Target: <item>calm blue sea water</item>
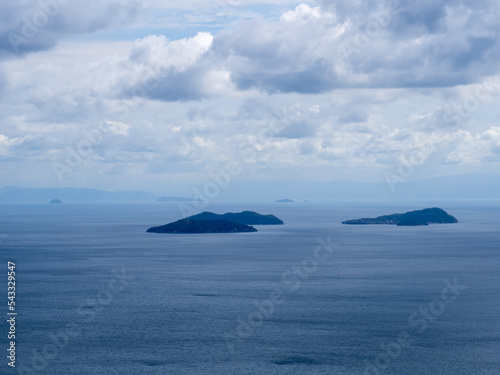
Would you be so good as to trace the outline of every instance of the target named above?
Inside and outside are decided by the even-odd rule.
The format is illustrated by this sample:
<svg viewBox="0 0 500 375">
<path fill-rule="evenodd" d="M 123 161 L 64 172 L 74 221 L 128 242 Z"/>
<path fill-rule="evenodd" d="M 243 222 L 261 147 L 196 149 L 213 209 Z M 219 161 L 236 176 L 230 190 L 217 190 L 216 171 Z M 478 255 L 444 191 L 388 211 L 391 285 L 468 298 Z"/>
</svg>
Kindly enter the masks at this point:
<svg viewBox="0 0 500 375">
<path fill-rule="evenodd" d="M 410 228 L 390 226 L 342 226 L 341 220 L 399 212 L 429 206 L 420 204 L 398 206 L 359 203 L 297 204 L 213 204 L 209 210 L 220 212 L 248 209 L 277 215 L 285 221 L 285 226 L 258 226 L 259 233 L 198 235 L 162 235 L 145 233 L 146 228 L 179 219 L 177 204 L 124 204 L 0 205 L 0 246 L 2 265 L 1 283 L 6 284 L 7 258 L 17 264 L 17 371 L 27 374 L 390 374 L 448 375 L 500 374 L 500 203 L 440 205 L 459 220 L 460 224 Z M 317 250 L 322 260 L 313 259 L 319 238 L 326 242 L 329 235 L 336 248 Z M 7 326 L 4 312 L 0 342 L 6 347 Z M 0 373 L 15 374 L 2 358 Z M 445 280 L 459 285 L 453 294 Z"/>
</svg>

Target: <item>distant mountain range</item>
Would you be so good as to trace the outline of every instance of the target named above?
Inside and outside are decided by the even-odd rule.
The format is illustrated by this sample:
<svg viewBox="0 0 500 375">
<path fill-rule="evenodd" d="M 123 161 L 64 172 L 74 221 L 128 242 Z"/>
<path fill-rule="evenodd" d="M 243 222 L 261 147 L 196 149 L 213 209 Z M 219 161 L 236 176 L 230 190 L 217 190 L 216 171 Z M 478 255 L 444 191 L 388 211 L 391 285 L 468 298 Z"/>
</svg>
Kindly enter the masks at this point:
<svg viewBox="0 0 500 375">
<path fill-rule="evenodd" d="M 284 196 L 296 202 L 324 200 L 429 200 L 500 199 L 500 174 L 478 174 L 476 175 L 460 175 L 430 178 L 419 180 L 411 180 L 394 183 L 388 183 L 384 181 L 372 183 L 341 180 L 326 182 L 303 181 L 293 180 L 258 181 L 244 180 L 235 180 L 220 194 L 220 198 L 226 200 L 264 200 L 274 202 Z"/>
<path fill-rule="evenodd" d="M 350 181 L 317 182 L 311 181 L 279 180 L 271 181 L 243 180 L 235 179 L 226 187 L 220 190 L 220 194 L 209 201 L 262 201 L 275 202 L 285 195 L 296 202 L 326 200 L 427 200 L 500 199 L 500 175 L 495 174 L 483 175 L 463 175 L 440 177 L 418 180 L 403 181 L 389 184 L 385 182 L 369 183 Z M 193 198 L 192 190 L 194 186 L 184 186 L 187 197 L 160 197 L 145 191 L 122 191 L 112 192 L 92 189 L 78 188 L 30 188 L 6 187 L 0 190 L 0 202 L 48 202 L 53 199 L 59 199 L 65 202 L 84 202 L 93 201 L 100 202 L 139 201 L 184 202 L 189 205 Z"/>
<path fill-rule="evenodd" d="M 142 191 L 122 191 L 112 192 L 94 189 L 76 188 L 31 188 L 9 187 L 0 188 L 0 202 L 5 202 L 48 203 L 55 199 L 65 202 L 106 202 L 145 201 L 154 202 L 158 198 L 156 195 Z M 182 198 L 170 197 L 170 201 L 175 201 L 190 200 L 187 198 Z"/>
</svg>

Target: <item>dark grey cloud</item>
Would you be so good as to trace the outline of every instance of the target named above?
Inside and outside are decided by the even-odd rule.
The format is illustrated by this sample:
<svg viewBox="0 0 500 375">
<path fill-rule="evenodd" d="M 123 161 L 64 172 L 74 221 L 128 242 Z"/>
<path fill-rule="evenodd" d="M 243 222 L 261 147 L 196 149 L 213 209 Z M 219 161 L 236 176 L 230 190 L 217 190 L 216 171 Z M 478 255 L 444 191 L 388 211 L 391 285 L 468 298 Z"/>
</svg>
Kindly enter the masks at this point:
<svg viewBox="0 0 500 375">
<path fill-rule="evenodd" d="M 0 98 L 2 97 L 4 92 L 5 92 L 7 83 L 6 79 L 5 74 L 2 68 L 0 66 Z"/>
<path fill-rule="evenodd" d="M 484 76 L 496 73 L 500 67 L 498 41 L 497 35 L 498 25 L 486 16 L 499 13 L 498 7 L 485 6 L 484 3 L 494 4 L 491 0 L 477 4 L 472 2 L 437 1 L 400 1 L 399 11 L 392 16 L 387 26 L 376 36 L 366 39 L 370 42 L 358 51 L 349 55 L 349 63 L 354 73 L 369 75 L 370 79 L 365 83 L 369 87 L 446 87 L 475 82 Z M 355 24 L 349 34 L 366 36 L 366 25 L 376 17 L 368 15 L 363 22 Z"/>
<path fill-rule="evenodd" d="M 447 0 L 430 0 L 410 1 L 406 0 L 399 3 L 400 11 L 392 22 L 391 29 L 397 31 L 400 35 L 408 36 L 417 34 L 421 34 L 445 32 L 446 28 L 445 19 L 447 12 L 445 7 L 450 3 L 450 5 L 458 5 L 456 1 L 452 2 Z"/>
<path fill-rule="evenodd" d="M 135 97 L 139 96 L 143 97 L 147 97 L 154 100 L 169 101 L 185 101 L 200 100 L 208 95 L 200 83 L 204 78 L 207 70 L 202 66 L 193 66 L 182 72 L 179 72 L 174 68 L 165 69 L 156 79 L 152 78 L 149 82 L 143 85 L 133 87 L 125 93 L 125 97 Z"/>
<path fill-rule="evenodd" d="M 272 93 L 292 92 L 303 93 L 319 93 L 328 91 L 337 85 L 338 78 L 331 60 L 322 53 L 317 54 L 314 50 L 316 43 L 318 49 L 322 48 L 326 51 L 330 50 L 331 45 L 320 46 L 321 39 L 316 40 L 322 31 L 329 33 L 328 27 L 336 28 L 332 20 L 318 19 L 318 25 L 314 26 L 316 16 L 307 6 L 304 17 L 300 18 L 300 10 L 297 11 L 294 19 L 275 22 L 269 22 L 262 20 L 254 20 L 243 25 L 236 30 L 222 31 L 215 37 L 212 52 L 218 59 L 223 61 L 231 72 L 231 80 L 242 90 L 256 88 L 262 91 Z"/>
<path fill-rule="evenodd" d="M 14 2 L 6 1 L 0 2 L 0 58 L 29 53 L 49 49 L 55 46 L 60 40 L 76 34 L 86 34 L 113 27 L 120 27 L 128 24 L 136 18 L 140 11 L 140 2 L 133 0 L 125 3 L 104 1 L 105 2 L 91 1 L 80 2 L 65 0 L 25 0 L 27 1 Z"/>
<path fill-rule="evenodd" d="M 270 93 L 321 93 L 339 88 L 377 88 L 450 87 L 475 82 L 485 76 L 495 74 L 500 68 L 500 52 L 497 35 L 498 25 L 490 19 L 493 14 L 500 15 L 492 0 L 477 4 L 471 1 L 458 2 L 449 0 L 397 1 L 373 2 L 360 0 L 351 2 L 322 2 L 321 17 L 300 18 L 298 10 L 295 20 L 289 21 L 280 20 L 274 24 L 260 20 L 253 21 L 234 30 L 221 32 L 215 38 L 212 52 L 225 61 L 231 73 L 231 78 L 238 88 L 244 90 L 254 88 Z M 380 14 L 389 15 L 389 22 L 379 26 L 375 33 L 370 33 Z M 345 26 L 344 32 L 336 38 L 333 29 Z M 346 48 L 352 48 L 356 52 L 345 55 L 338 54 Z M 328 17 L 327 11 L 335 12 L 335 17 Z"/>
<path fill-rule="evenodd" d="M 203 120 L 212 116 L 213 116 L 213 108 L 209 107 L 205 108 L 194 107 L 190 107 L 187 111 L 186 116 L 187 118 L 190 122 Z"/>
<path fill-rule="evenodd" d="M 320 3 L 322 9 L 334 12 L 337 16 L 340 22 L 343 22 L 347 20 L 354 20 L 359 19 L 365 16 L 369 13 L 375 11 L 381 7 L 387 7 L 387 2 L 376 1 L 358 0 L 341 0 L 337 1 L 325 0 L 319 0 L 319 5 Z"/>
<path fill-rule="evenodd" d="M 210 75 L 215 71 L 227 71 L 236 90 L 257 90 L 270 94 L 285 93 L 320 94 L 337 89 L 362 88 L 442 88 L 473 83 L 486 76 L 496 74 L 500 68 L 500 51 L 497 33 L 500 29 L 496 20 L 500 14 L 493 0 L 486 0 L 480 4 L 469 1 L 436 0 L 408 1 L 387 0 L 379 2 L 364 0 L 321 2 L 321 7 L 312 8 L 303 4 L 283 14 L 279 20 L 254 19 L 247 22 L 241 22 L 233 29 L 220 31 L 206 49 L 186 67 L 179 69 L 178 64 L 170 62 L 173 53 L 184 54 L 181 50 L 155 55 L 157 49 L 170 50 L 167 41 L 158 46 L 154 40 L 149 40 L 130 54 L 130 64 L 149 66 L 155 71 L 155 65 L 165 65 L 161 70 L 161 77 L 146 90 L 127 83 L 120 85 L 121 97 L 140 96 L 163 101 L 181 101 L 200 100 L 217 94 L 210 89 Z M 340 122 L 361 122 L 364 116 L 353 112 L 340 118 Z M 105 17 L 86 27 L 98 29 L 105 26 L 109 21 Z M 169 64 L 162 64 L 161 59 L 169 60 Z"/>
<path fill-rule="evenodd" d="M 244 101 L 238 108 L 234 117 L 231 118 L 232 121 L 269 121 L 269 119 L 279 119 L 283 118 L 284 112 L 283 114 L 284 108 L 274 106 L 264 99 L 250 98 Z"/>
<path fill-rule="evenodd" d="M 292 122 L 285 125 L 283 129 L 274 136 L 278 137 L 296 139 L 310 137 L 315 135 L 315 127 L 311 124 L 302 121 L 300 122 Z"/>
<path fill-rule="evenodd" d="M 287 70 L 282 68 L 287 65 L 273 65 L 272 63 L 259 66 L 259 69 L 252 69 L 251 65 L 243 71 L 239 70 L 234 72 L 232 75 L 233 82 L 235 82 L 239 89 L 245 90 L 252 88 L 256 88 L 269 93 L 288 93 L 292 92 L 308 94 L 313 94 L 325 92 L 332 90 L 335 86 L 338 80 L 332 64 L 323 58 L 319 58 L 308 66 L 300 69 Z"/>
<path fill-rule="evenodd" d="M 357 105 L 356 108 L 343 108 L 339 111 L 338 120 L 340 124 L 353 123 L 360 123 L 364 122 L 368 119 L 369 113 L 366 108 L 363 108 L 362 105 Z"/>
<path fill-rule="evenodd" d="M 127 60 L 108 70 L 121 76 L 109 85 L 115 90 L 109 96 L 121 98 L 140 97 L 165 101 L 184 101 L 199 100 L 231 91 L 233 84 L 235 90 L 258 90 L 269 94 L 284 93 L 320 94 L 337 89 L 360 88 L 422 88 L 451 87 L 476 82 L 485 76 L 496 74 L 500 68 L 500 51 L 497 33 L 500 29 L 497 21 L 500 11 L 493 0 L 486 0 L 478 4 L 468 0 L 380 1 L 355 0 L 334 2 L 322 1 L 320 7 L 313 8 L 303 4 L 283 14 L 280 19 L 267 20 L 260 18 L 240 23 L 231 30 L 224 30 L 213 36 L 198 36 L 172 42 L 162 36 L 147 37 L 136 43 Z M 21 53 L 52 48 L 61 38 L 79 33 L 87 33 L 127 24 L 137 15 L 139 4 L 133 1 L 123 5 L 117 2 L 101 3 L 95 1 L 91 3 L 82 2 L 63 4 L 29 42 L 18 45 Z M 12 54 L 12 49 L 8 35 L 22 26 L 24 20 L 32 18 L 42 9 L 37 1 L 31 0 L 23 3 L 1 3 L 0 10 L 4 21 L 0 27 L 0 54 Z M 343 113 L 339 122 L 361 122 L 367 117 L 357 111 Z M 227 72 L 227 83 L 220 75 Z M 380 26 L 372 32 L 377 21 Z M 62 0 L 44 0 L 49 3 Z M 219 91 L 212 89 L 220 86 Z"/>
<path fill-rule="evenodd" d="M 472 36 L 467 39 L 467 46 L 464 50 L 460 51 L 455 55 L 453 60 L 455 68 L 460 69 L 466 68 L 474 63 L 480 63 L 487 64 L 497 57 L 497 51 L 493 48 L 497 46 L 498 41 L 497 37 L 490 36 L 484 37 L 476 37 Z"/>
</svg>

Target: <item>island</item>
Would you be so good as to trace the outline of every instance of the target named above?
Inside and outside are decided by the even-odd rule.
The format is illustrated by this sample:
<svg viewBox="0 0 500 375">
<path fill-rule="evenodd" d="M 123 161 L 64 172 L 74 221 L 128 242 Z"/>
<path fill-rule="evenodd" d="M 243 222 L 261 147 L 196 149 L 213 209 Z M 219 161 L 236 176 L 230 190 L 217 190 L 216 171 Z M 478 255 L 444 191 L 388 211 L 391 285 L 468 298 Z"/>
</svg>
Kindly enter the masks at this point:
<svg viewBox="0 0 500 375">
<path fill-rule="evenodd" d="M 281 199 L 275 201 L 278 203 L 291 203 L 295 202 L 291 199 L 283 198 L 285 199 Z"/>
<path fill-rule="evenodd" d="M 407 212 L 402 214 L 397 214 L 385 215 L 374 218 L 365 218 L 343 221 L 342 224 L 356 225 L 369 224 L 385 224 L 401 226 L 425 226 L 431 223 L 458 223 L 457 219 L 449 214 L 441 208 L 433 207 L 435 208 L 429 208 Z"/>
<path fill-rule="evenodd" d="M 210 212 L 205 211 L 199 214 L 191 216 L 186 218 L 186 220 L 225 220 L 240 224 L 249 225 L 282 225 L 285 223 L 275 216 L 270 214 L 266 215 L 260 214 L 256 212 L 250 211 L 245 211 L 238 213 L 233 213 L 217 214 Z"/>
<path fill-rule="evenodd" d="M 53 199 L 48 203 L 53 204 L 62 204 L 63 202 L 59 199 Z"/>
<path fill-rule="evenodd" d="M 226 220 L 190 220 L 183 219 L 161 226 L 149 228 L 146 232 L 153 233 L 163 233 L 186 234 L 217 233 L 230 233 L 253 232 L 257 232 L 257 229 L 251 226 L 241 224 Z"/>
</svg>

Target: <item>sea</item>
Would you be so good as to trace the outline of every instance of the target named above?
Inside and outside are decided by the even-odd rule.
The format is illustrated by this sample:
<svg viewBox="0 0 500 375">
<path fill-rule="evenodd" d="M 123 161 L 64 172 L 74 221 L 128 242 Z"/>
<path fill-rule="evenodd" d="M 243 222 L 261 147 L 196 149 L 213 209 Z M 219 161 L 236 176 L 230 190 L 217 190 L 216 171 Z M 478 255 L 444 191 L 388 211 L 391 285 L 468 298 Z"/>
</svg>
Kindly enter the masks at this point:
<svg viewBox="0 0 500 375">
<path fill-rule="evenodd" d="M 279 374 L 380 375 L 500 375 L 500 201 L 382 202 L 333 201 L 284 203 L 213 203 L 206 209 L 219 213 L 247 210 L 279 216 L 286 224 L 277 226 L 256 226 L 257 233 L 213 234 L 152 234 L 145 230 L 182 218 L 178 203 L 114 203 L 0 204 L 0 246 L 3 301 L 0 338 L 2 347 L 0 374 L 89 374 L 93 375 L 180 374 Z M 440 224 L 417 227 L 401 227 L 386 225 L 341 225 L 343 220 L 409 211 L 439 205 L 460 221 L 456 224 Z M 8 260 L 15 264 L 15 368 L 8 365 L 9 359 L 7 288 Z"/>
</svg>

